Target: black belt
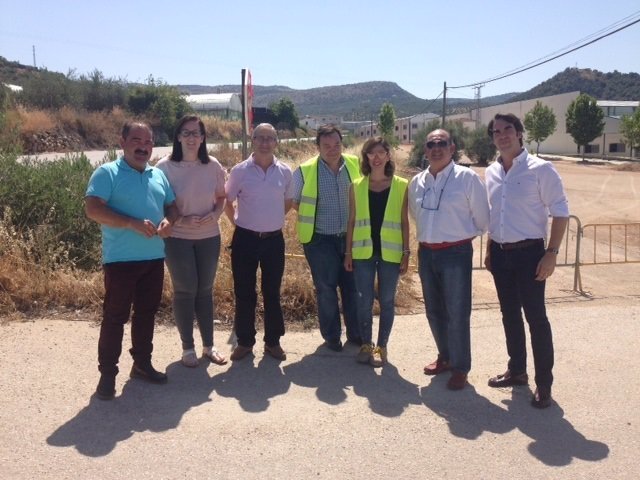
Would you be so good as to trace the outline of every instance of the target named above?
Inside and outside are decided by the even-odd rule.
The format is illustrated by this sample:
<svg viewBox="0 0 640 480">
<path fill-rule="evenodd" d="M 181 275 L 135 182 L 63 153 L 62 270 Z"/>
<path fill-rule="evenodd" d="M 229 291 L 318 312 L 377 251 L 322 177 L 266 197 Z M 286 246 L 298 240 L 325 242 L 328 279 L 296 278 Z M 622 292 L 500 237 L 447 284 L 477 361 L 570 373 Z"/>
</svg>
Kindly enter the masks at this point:
<svg viewBox="0 0 640 480">
<path fill-rule="evenodd" d="M 267 238 L 281 234 L 282 234 L 282 230 L 281 229 L 275 230 L 277 231 L 263 232 L 259 232 L 248 229 L 242 227 L 236 226 L 236 229 L 240 230 L 247 233 L 251 235 L 262 239 Z"/>
<path fill-rule="evenodd" d="M 510 250 L 521 249 L 539 245 L 541 244 L 544 245 L 544 239 L 526 239 L 521 241 L 509 243 L 503 243 L 493 242 L 498 245 L 500 249 L 505 250 Z"/>
</svg>

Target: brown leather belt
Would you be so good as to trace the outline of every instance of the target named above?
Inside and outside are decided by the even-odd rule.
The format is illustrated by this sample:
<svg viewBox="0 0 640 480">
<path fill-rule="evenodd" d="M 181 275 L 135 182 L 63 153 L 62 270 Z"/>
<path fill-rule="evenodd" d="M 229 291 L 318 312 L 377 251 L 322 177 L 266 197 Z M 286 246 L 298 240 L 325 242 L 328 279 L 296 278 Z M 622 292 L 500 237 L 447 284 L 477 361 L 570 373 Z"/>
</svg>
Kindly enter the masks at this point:
<svg viewBox="0 0 640 480">
<path fill-rule="evenodd" d="M 521 241 L 509 243 L 502 243 L 494 242 L 503 250 L 510 250 L 521 249 L 541 244 L 545 244 L 543 239 L 526 239 Z"/>
<path fill-rule="evenodd" d="M 262 239 L 267 238 L 281 234 L 282 234 L 282 230 L 280 229 L 275 231 L 267 232 L 259 232 L 248 229 L 242 227 L 236 226 L 236 229 L 240 230 L 247 233 L 251 235 Z"/>
<path fill-rule="evenodd" d="M 420 246 L 432 250 L 439 250 L 466 244 L 472 242 L 473 238 L 464 239 L 459 241 L 435 243 L 419 242 Z"/>
</svg>

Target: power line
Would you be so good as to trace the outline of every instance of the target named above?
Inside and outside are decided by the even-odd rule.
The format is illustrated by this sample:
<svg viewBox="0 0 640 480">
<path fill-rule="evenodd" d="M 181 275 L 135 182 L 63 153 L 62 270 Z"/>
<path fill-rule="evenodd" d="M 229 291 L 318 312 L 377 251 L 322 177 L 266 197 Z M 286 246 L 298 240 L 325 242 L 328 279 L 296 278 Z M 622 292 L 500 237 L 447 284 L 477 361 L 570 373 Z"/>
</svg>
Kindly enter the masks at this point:
<svg viewBox="0 0 640 480">
<path fill-rule="evenodd" d="M 563 51 L 579 42 L 588 39 L 601 32 L 606 31 L 613 27 L 630 18 L 638 17 L 640 14 L 640 10 L 613 24 L 590 35 L 559 50 L 561 53 L 554 55 L 558 50 L 538 60 L 534 60 L 533 62 L 538 62 L 531 65 L 531 62 L 523 66 L 495 77 L 485 80 L 465 85 L 448 87 L 448 89 L 455 89 L 473 87 L 483 84 L 489 83 L 506 78 L 531 69 L 544 64 L 568 54 L 594 43 L 640 22 L 640 17 L 612 31 L 599 36 L 598 37 L 571 49 L 566 51 Z M 546 58 L 553 54 L 552 58 Z"/>
</svg>

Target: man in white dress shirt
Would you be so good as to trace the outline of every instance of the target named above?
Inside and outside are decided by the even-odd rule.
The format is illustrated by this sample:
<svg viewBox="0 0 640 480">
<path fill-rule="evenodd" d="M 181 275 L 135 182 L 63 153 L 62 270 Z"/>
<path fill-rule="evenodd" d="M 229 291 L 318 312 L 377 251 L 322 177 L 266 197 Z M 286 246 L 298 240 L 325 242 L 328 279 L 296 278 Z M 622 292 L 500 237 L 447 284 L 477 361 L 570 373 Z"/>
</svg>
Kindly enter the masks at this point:
<svg viewBox="0 0 640 480">
<path fill-rule="evenodd" d="M 447 387 L 453 391 L 465 388 L 468 373 L 471 367 L 470 334 L 472 257 L 473 253 L 472 240 L 486 231 L 489 223 L 489 209 L 485 187 L 479 176 L 469 168 L 456 165 L 453 160 L 455 146 L 447 130 L 439 129 L 428 134 L 425 144 L 425 153 L 430 166 L 412 179 L 408 188 L 409 208 L 415 220 L 419 245 L 419 272 L 429 325 L 438 350 L 438 358 L 423 369 L 426 375 L 435 375 L 447 371 L 452 371 Z"/>
<path fill-rule="evenodd" d="M 523 309 L 529 327 L 534 360 L 536 389 L 531 402 L 535 408 L 545 408 L 551 405 L 552 370 L 554 362 L 554 353 L 551 328 L 545 310 L 545 282 L 555 269 L 556 259 L 569 218 L 568 204 L 560 176 L 551 163 L 530 155 L 523 146 L 522 138 L 524 129 L 521 121 L 513 114 L 497 114 L 488 126 L 488 133 L 500 153 L 499 159 L 487 168 L 485 176 L 490 206 L 490 223 L 485 265 L 492 274 L 500 303 L 509 361 L 506 372 L 489 379 L 490 387 L 503 387 L 529 384 L 526 369 L 526 340 L 522 313 Z M 553 217 L 546 250 L 545 243 L 549 214 Z"/>
</svg>

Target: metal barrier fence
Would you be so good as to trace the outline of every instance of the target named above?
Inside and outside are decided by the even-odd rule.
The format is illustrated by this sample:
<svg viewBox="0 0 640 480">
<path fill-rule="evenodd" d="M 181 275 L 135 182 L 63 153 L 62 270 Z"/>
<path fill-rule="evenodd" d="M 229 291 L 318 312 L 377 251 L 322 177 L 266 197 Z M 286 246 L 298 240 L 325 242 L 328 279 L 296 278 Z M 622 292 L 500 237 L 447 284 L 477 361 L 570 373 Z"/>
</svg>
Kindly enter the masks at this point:
<svg viewBox="0 0 640 480">
<path fill-rule="evenodd" d="M 571 215 L 567 227 L 556 265 L 558 267 L 574 267 L 574 281 L 573 290 L 584 295 L 581 277 L 581 267 L 599 264 L 609 264 L 640 263 L 640 222 L 624 223 L 590 224 L 582 225 L 580 220 L 577 216 Z M 484 269 L 484 259 L 487 239 L 487 235 L 474 239 L 474 269 Z"/>
</svg>

